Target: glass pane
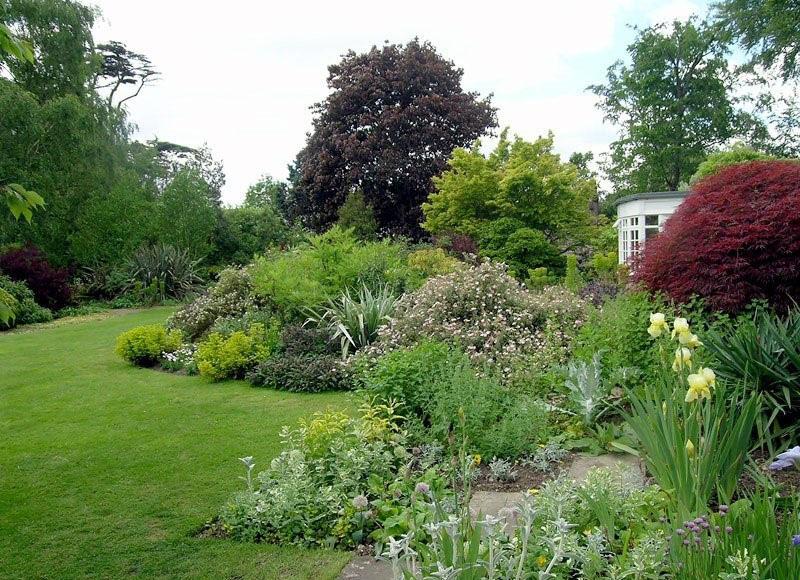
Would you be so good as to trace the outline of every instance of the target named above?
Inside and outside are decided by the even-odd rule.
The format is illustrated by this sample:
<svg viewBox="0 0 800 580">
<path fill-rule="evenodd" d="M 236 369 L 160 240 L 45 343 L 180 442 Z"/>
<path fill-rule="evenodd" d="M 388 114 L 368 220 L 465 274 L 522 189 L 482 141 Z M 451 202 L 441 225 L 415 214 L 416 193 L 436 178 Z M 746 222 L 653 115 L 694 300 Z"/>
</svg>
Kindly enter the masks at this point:
<svg viewBox="0 0 800 580">
<path fill-rule="evenodd" d="M 657 215 L 646 215 L 645 218 L 645 225 L 648 226 L 657 226 L 659 223 L 659 216 Z"/>
<path fill-rule="evenodd" d="M 659 229 L 657 227 L 655 228 L 646 228 L 645 233 L 645 239 L 648 240 L 654 237 L 659 233 Z"/>
</svg>

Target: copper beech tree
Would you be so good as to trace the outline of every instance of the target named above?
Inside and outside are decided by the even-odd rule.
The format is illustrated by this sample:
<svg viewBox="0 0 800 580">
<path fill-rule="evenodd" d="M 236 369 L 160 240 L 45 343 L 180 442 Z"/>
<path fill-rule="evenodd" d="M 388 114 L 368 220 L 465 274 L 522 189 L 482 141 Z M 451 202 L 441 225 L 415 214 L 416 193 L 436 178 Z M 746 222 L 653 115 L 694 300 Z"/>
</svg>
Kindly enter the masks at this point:
<svg viewBox="0 0 800 580">
<path fill-rule="evenodd" d="M 491 104 L 491 95 L 481 99 L 477 93 L 463 91 L 461 84 L 463 70 L 441 56 L 431 44 L 416 39 L 406 44 L 386 44 L 362 54 L 349 51 L 338 64 L 329 67 L 328 85 L 331 92 L 325 100 L 313 106 L 315 117 L 305 148 L 298 154 L 292 199 L 293 213 L 310 227 L 320 231 L 336 221 L 339 208 L 351 191 L 362 191 L 382 230 L 417 237 L 421 234 L 421 205 L 432 189 L 431 179 L 442 172 L 454 148 L 466 146 L 497 125 L 495 109 Z"/>
</svg>

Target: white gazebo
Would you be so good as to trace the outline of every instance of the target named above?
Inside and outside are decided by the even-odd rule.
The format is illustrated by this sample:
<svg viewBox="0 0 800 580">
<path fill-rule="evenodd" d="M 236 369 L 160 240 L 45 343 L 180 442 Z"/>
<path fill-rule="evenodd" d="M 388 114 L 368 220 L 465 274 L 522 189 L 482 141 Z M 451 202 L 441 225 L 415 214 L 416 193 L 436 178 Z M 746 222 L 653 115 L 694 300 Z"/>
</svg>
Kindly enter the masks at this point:
<svg viewBox="0 0 800 580">
<path fill-rule="evenodd" d="M 621 198 L 616 202 L 617 210 L 617 219 L 615 223 L 618 233 L 618 255 L 620 264 L 626 263 L 634 256 L 640 252 L 647 240 L 651 238 L 662 230 L 664 224 L 689 193 L 689 191 L 678 191 L 674 192 L 651 192 L 629 195 Z"/>
</svg>

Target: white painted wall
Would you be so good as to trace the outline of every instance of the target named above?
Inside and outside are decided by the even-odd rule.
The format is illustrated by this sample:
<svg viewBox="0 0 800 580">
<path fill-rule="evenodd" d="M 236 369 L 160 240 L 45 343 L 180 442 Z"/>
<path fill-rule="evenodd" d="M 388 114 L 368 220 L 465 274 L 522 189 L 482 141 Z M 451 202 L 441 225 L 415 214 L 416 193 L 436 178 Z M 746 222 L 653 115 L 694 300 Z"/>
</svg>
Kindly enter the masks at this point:
<svg viewBox="0 0 800 580">
<path fill-rule="evenodd" d="M 656 226 L 647 227 L 646 216 L 658 216 L 657 228 L 659 232 L 663 227 L 664 222 L 670 217 L 685 198 L 684 194 L 675 196 L 653 199 L 637 199 L 619 204 L 617 208 L 618 254 L 620 264 L 627 262 L 636 252 L 641 250 L 644 246 L 648 229 L 654 230 Z"/>
</svg>

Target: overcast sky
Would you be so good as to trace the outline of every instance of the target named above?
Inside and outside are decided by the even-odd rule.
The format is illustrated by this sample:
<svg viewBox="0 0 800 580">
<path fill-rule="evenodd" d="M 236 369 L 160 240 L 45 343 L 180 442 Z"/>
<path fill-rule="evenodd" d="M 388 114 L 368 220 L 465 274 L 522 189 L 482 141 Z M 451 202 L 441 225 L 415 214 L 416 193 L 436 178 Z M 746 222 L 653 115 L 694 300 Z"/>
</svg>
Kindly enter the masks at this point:
<svg viewBox="0 0 800 580">
<path fill-rule="evenodd" d="M 129 103 L 130 118 L 138 127 L 136 138 L 145 140 L 153 137 L 192 146 L 208 145 L 216 158 L 223 160 L 228 181 L 222 196 L 228 205 L 242 201 L 247 186 L 266 173 L 285 180 L 288 166 L 303 145 L 312 120 L 309 106 L 326 97 L 327 68 L 349 49 L 361 52 L 386 41 L 403 43 L 416 36 L 432 42 L 443 55 L 464 69 L 463 88 L 493 95 L 501 125 L 529 140 L 553 130 L 558 151 L 566 157 L 573 151 L 603 152 L 614 136 L 613 128 L 605 124 L 585 86 L 603 81 L 606 68 L 624 53 L 634 34 L 628 25 L 643 26 L 705 12 L 705 0 L 594 0 L 449 2 L 432 0 L 311 2 L 302 0 L 283 2 L 176 0 L 94 0 L 103 13 L 95 27 L 95 41 L 119 40 L 132 50 L 146 54 L 161 73 L 161 79 Z"/>
</svg>

